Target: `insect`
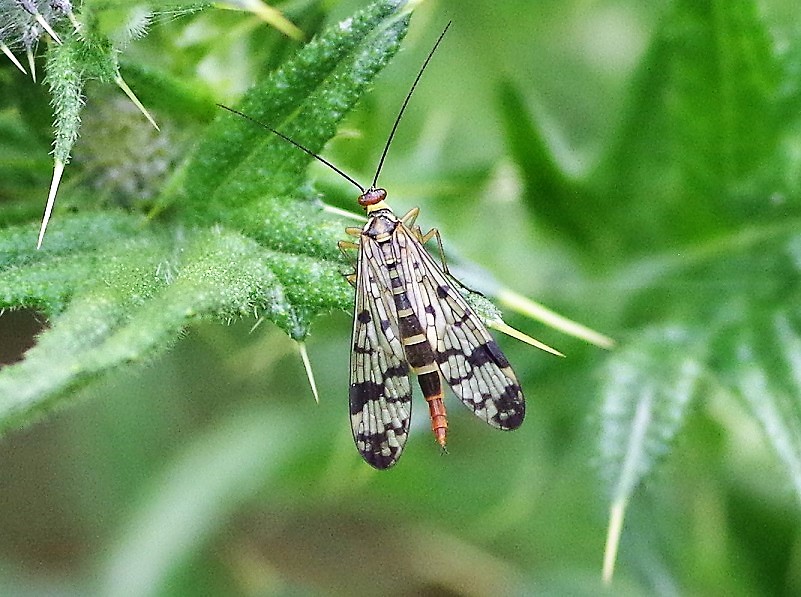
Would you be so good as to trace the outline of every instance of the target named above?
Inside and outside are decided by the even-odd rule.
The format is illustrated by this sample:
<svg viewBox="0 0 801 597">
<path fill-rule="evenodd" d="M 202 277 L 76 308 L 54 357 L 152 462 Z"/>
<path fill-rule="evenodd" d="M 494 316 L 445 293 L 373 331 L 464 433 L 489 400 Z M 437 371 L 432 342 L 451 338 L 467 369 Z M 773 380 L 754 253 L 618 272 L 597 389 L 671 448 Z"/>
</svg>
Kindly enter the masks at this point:
<svg viewBox="0 0 801 597">
<path fill-rule="evenodd" d="M 386 202 L 387 192 L 376 184 L 388 149 L 402 115 L 421 76 L 449 27 L 449 22 L 427 57 L 403 103 L 386 144 L 371 186 L 365 189 L 356 183 L 361 192 L 357 202 L 367 211 L 368 220 L 363 228 L 347 228 L 347 233 L 358 238 L 358 242 L 339 241 L 340 249 L 356 249 L 358 253 L 354 278 L 356 297 L 353 325 L 349 399 L 352 430 L 357 449 L 368 463 L 379 469 L 391 468 L 401 455 L 409 433 L 412 394 L 409 373 L 415 374 L 428 406 L 433 434 L 444 451 L 446 447 L 448 422 L 443 397 L 443 380 L 449 385 L 458 398 L 486 423 L 501 429 L 516 429 L 524 421 L 525 405 L 522 391 L 510 364 L 483 324 L 451 282 L 444 260 L 442 269 L 423 246 L 436 236 L 441 252 L 442 244 L 436 228 L 424 235 L 415 223 L 419 210 L 415 208 L 401 218 L 396 216 Z"/>
<path fill-rule="evenodd" d="M 423 247 L 437 233 L 434 229 L 424 236 L 414 222 L 419 211 L 415 208 L 400 219 L 385 203 L 386 190 L 370 186 L 358 199 L 369 215 L 367 224 L 361 229 L 347 229 L 348 233 L 359 237 L 358 243 L 340 242 L 342 248 L 359 248 L 355 275 L 356 297 L 353 328 L 349 399 L 352 428 L 356 445 L 363 458 L 374 467 L 382 469 L 392 466 L 400 457 L 408 435 L 411 409 L 410 372 L 414 372 L 429 408 L 432 430 L 437 442 L 445 449 L 448 424 L 443 397 L 442 379 L 448 384 L 459 399 L 480 418 L 496 428 L 511 430 L 520 426 L 524 418 L 525 406 L 522 391 L 506 357 L 443 270 Z"/>
<path fill-rule="evenodd" d="M 492 426 L 504 430 L 516 429 L 524 422 L 525 406 L 522 390 L 508 361 L 481 321 L 463 298 L 449 274 L 443 257 L 441 267 L 423 246 L 436 237 L 442 255 L 442 243 L 436 228 L 424 234 L 415 222 L 420 210 L 416 208 L 398 218 L 386 203 L 387 191 L 377 186 L 378 177 L 401 118 L 422 75 L 449 27 L 448 23 L 426 58 L 402 105 L 386 143 L 371 185 L 366 188 L 331 163 L 274 129 L 263 126 L 340 174 L 360 190 L 359 204 L 366 210 L 368 221 L 362 228 L 347 228 L 346 232 L 359 240 L 338 242 L 340 250 L 358 250 L 355 273 L 348 277 L 356 292 L 352 337 L 349 399 L 352 430 L 357 448 L 366 462 L 378 469 L 386 469 L 394 465 L 402 454 L 410 429 L 412 395 L 410 373 L 415 374 L 428 406 L 433 434 L 444 451 L 446 447 L 448 423 L 443 397 L 443 380 L 474 414 Z"/>
</svg>

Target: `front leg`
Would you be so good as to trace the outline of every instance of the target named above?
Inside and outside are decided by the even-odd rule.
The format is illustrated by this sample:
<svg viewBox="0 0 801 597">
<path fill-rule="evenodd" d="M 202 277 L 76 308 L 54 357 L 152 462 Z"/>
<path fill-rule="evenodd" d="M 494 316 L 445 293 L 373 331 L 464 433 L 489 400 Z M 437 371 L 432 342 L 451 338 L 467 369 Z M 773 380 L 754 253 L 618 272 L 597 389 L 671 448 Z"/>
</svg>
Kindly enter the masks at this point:
<svg viewBox="0 0 801 597">
<path fill-rule="evenodd" d="M 413 208 L 400 219 L 403 224 L 411 230 L 420 243 L 424 245 L 433 238 L 436 237 L 441 261 L 443 267 L 443 271 L 450 276 L 445 257 L 441 236 L 437 228 L 433 228 L 424 235 L 420 227 L 414 224 L 419 213 L 419 208 Z"/>
<path fill-rule="evenodd" d="M 341 240 L 336 243 L 338 248 L 342 254 L 351 264 L 355 269 L 355 262 L 352 257 L 352 255 L 347 251 L 358 250 L 359 246 L 359 243 L 345 240 Z M 350 285 L 355 287 L 356 283 L 356 272 L 344 275 Z M 351 234 L 350 230 L 355 230 L 359 235 L 361 231 L 359 228 L 349 228 L 345 231 Z"/>
<path fill-rule="evenodd" d="M 357 250 L 359 247 L 359 241 L 339 240 L 337 245 L 342 254 L 350 261 L 353 262 L 350 254 L 345 251 L 352 250 Z M 344 232 L 350 236 L 353 236 L 360 240 L 362 231 L 362 229 L 358 227 L 346 227 Z"/>
</svg>

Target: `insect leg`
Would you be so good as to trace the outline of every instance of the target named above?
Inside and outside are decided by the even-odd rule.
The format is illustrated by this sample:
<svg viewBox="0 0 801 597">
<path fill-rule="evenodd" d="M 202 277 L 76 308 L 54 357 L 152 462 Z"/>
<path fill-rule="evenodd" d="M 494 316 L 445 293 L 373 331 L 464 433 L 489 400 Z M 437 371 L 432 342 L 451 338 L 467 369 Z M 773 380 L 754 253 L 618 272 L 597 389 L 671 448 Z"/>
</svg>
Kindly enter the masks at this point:
<svg viewBox="0 0 801 597">
<path fill-rule="evenodd" d="M 414 223 L 420 211 L 418 207 L 415 207 L 410 210 L 403 216 L 400 219 L 403 224 L 409 228 L 415 228 Z"/>
<path fill-rule="evenodd" d="M 414 224 L 419 213 L 419 208 L 415 207 L 405 214 L 400 220 L 405 225 L 412 231 L 417 239 L 424 245 L 433 238 L 436 237 L 443 271 L 449 276 L 451 276 L 445 259 L 444 250 L 440 234 L 438 228 L 433 228 L 424 235 L 420 227 Z"/>
<path fill-rule="evenodd" d="M 443 267 L 443 271 L 449 276 L 451 276 L 446 262 L 443 245 L 439 231 L 437 228 L 432 228 L 429 232 L 424 235 L 421 234 L 419 227 L 417 227 L 416 232 L 419 236 L 422 245 L 423 244 L 427 243 L 431 238 L 436 237 L 441 263 Z"/>
<path fill-rule="evenodd" d="M 354 261 L 352 255 L 347 251 L 357 250 L 359 247 L 359 243 L 349 241 L 341 240 L 337 242 L 337 246 L 341 253 L 346 258 L 353 264 Z"/>
<path fill-rule="evenodd" d="M 359 249 L 359 242 L 354 242 L 341 240 L 337 242 L 337 247 L 345 258 L 355 267 L 355 263 L 351 254 L 346 251 Z M 344 275 L 345 278 L 351 286 L 356 286 L 356 274 L 354 271 L 353 273 Z"/>
</svg>

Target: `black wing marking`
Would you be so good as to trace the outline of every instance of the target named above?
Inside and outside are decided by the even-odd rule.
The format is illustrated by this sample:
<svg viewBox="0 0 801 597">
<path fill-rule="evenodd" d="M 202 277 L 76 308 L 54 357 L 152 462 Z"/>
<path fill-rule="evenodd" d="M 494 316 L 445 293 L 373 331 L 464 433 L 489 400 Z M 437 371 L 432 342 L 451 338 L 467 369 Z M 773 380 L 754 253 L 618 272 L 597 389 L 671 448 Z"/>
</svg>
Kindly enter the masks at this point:
<svg viewBox="0 0 801 597">
<path fill-rule="evenodd" d="M 521 425 L 525 414 L 525 403 L 519 383 L 508 361 L 486 328 L 459 293 L 449 282 L 437 263 L 425 249 L 411 230 L 401 223 L 396 230 L 397 241 L 409 257 L 400 263 L 414 309 L 425 328 L 428 339 L 435 352 L 440 371 L 458 398 L 480 418 L 495 427 L 502 429 L 515 429 Z"/>
<path fill-rule="evenodd" d="M 411 412 L 411 391 L 408 366 L 398 330 L 397 316 L 386 271 L 377 244 L 371 238 L 361 237 L 357 266 L 357 281 L 352 343 L 350 388 L 349 395 L 352 430 L 357 448 L 365 460 L 375 468 L 384 469 L 394 465 L 400 456 L 408 436 Z"/>
</svg>

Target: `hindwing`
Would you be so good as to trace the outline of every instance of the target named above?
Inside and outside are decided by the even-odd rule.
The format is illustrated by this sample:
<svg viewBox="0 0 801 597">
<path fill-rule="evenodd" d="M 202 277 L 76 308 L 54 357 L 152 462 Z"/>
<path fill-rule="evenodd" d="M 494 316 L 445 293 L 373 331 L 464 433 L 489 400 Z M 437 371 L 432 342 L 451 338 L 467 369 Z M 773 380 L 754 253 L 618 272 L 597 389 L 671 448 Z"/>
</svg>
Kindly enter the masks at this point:
<svg viewBox="0 0 801 597">
<path fill-rule="evenodd" d="M 415 311 L 425 328 L 428 339 L 435 353 L 442 376 L 460 400 L 480 418 L 493 426 L 503 429 L 515 429 L 521 425 L 525 412 L 525 403 L 520 385 L 508 361 L 493 338 L 459 292 L 451 283 L 432 256 L 427 252 L 413 231 L 401 223 L 395 231 L 399 245 L 403 247 L 406 258 L 400 264 Z"/>
</svg>

